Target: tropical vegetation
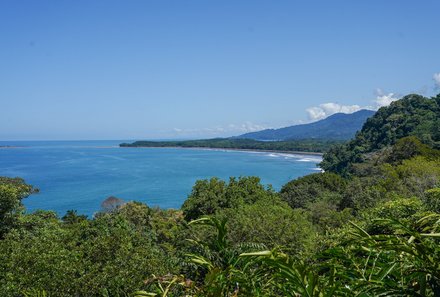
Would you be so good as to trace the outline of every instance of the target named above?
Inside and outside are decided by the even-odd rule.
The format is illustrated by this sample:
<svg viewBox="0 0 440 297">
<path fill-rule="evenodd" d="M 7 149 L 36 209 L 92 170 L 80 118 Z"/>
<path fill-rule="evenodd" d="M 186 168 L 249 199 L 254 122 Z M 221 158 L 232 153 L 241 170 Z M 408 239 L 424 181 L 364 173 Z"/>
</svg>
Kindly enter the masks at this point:
<svg viewBox="0 0 440 297">
<path fill-rule="evenodd" d="M 119 145 L 122 147 L 166 147 L 191 148 L 203 148 L 226 149 L 251 150 L 274 151 L 297 152 L 307 152 L 322 153 L 328 150 L 332 145 L 339 144 L 344 144 L 344 140 L 307 139 L 290 140 L 282 141 L 260 141 L 251 139 L 233 138 L 216 138 L 212 139 L 191 140 L 173 141 L 138 141 L 131 143 L 123 143 Z"/>
<path fill-rule="evenodd" d="M 25 212 L 22 200 L 37 191 L 19 178 L 0 177 L 0 293 L 4 296 L 296 296 L 440 296 L 440 95 L 433 98 L 410 95 L 379 110 L 350 142 L 332 148 L 325 155 L 321 165 L 325 172 L 305 176 L 289 182 L 278 192 L 269 186 L 262 185 L 258 177 L 238 177 L 225 181 L 215 178 L 197 181 L 180 210 L 151 208 L 139 202 L 124 202 L 112 196 L 103 205 L 103 209 L 91 218 L 69 211 L 62 217 L 51 211 Z"/>
</svg>

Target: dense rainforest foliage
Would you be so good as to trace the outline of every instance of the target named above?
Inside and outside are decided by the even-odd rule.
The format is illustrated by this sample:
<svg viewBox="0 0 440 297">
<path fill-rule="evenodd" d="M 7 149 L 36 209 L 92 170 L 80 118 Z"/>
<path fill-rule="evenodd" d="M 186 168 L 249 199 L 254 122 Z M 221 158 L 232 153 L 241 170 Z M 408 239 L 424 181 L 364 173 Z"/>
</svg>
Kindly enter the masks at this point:
<svg viewBox="0 0 440 297">
<path fill-rule="evenodd" d="M 258 177 L 239 177 L 224 181 L 216 178 L 198 181 L 180 210 L 165 210 L 153 208 L 138 202 L 123 202 L 113 196 L 103 204 L 103 209 L 90 219 L 70 210 L 61 218 L 51 211 L 38 211 L 31 214 L 25 214 L 21 201 L 36 190 L 18 178 L 0 178 L 0 296 L 293 296 L 440 296 L 440 205 L 439 96 L 430 99 L 411 94 L 381 110 L 366 123 L 353 141 L 324 155 L 323 166 L 329 171 L 310 175 L 288 182 L 279 192 L 261 184 Z"/>
<path fill-rule="evenodd" d="M 212 139 L 194 140 L 170 141 L 137 141 L 133 143 L 123 143 L 119 145 L 122 147 L 170 147 L 193 148 L 211 148 L 234 149 L 254 150 L 277 151 L 317 152 L 320 153 L 327 151 L 332 145 L 345 143 L 341 140 L 330 140 L 310 139 L 279 141 L 260 141 L 249 139 L 227 138 L 216 138 Z"/>
<path fill-rule="evenodd" d="M 386 155 L 392 153 L 390 149 L 398 140 L 408 136 L 412 136 L 416 137 L 423 143 L 435 149 L 440 149 L 440 94 L 431 99 L 418 95 L 413 94 L 404 97 L 400 100 L 392 102 L 390 106 L 380 108 L 374 116 L 369 118 L 361 129 L 356 135 L 354 139 L 345 144 L 335 146 L 324 156 L 324 160 L 321 164 L 323 169 L 345 175 L 353 173 L 357 174 L 357 165 L 368 162 L 377 162 Z"/>
</svg>

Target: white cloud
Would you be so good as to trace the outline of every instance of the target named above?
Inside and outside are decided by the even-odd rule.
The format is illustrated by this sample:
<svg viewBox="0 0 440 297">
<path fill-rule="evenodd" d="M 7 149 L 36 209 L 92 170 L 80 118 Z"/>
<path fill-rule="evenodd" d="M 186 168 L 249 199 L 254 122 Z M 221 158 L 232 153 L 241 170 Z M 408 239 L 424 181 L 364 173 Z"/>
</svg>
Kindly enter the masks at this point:
<svg viewBox="0 0 440 297">
<path fill-rule="evenodd" d="M 306 111 L 310 120 L 314 121 L 322 119 L 336 113 L 352 113 L 362 109 L 359 105 L 341 105 L 337 103 L 334 103 L 331 102 L 327 103 L 323 103 L 316 107 L 313 107 L 306 109 Z"/>
<path fill-rule="evenodd" d="M 232 135 L 241 134 L 258 131 L 270 128 L 269 126 L 260 124 L 256 124 L 248 121 L 240 124 L 236 124 L 232 123 L 224 126 L 220 126 L 205 128 L 174 128 L 173 133 L 179 136 L 195 137 L 207 137 L 228 136 Z"/>
<path fill-rule="evenodd" d="M 375 107 L 374 109 L 376 110 L 381 107 L 390 105 L 391 103 L 392 102 L 397 100 L 400 99 L 395 96 L 398 96 L 394 93 L 384 93 L 384 91 L 380 89 L 377 89 L 376 92 L 377 95 L 375 101 L 374 99 Z"/>
<path fill-rule="evenodd" d="M 372 101 L 372 105 L 367 106 L 351 105 L 341 105 L 337 103 L 330 102 L 321 104 L 317 106 L 308 108 L 306 110 L 309 120 L 314 121 L 320 120 L 325 118 L 336 113 L 353 113 L 362 109 L 374 110 L 378 110 L 380 107 L 387 106 L 392 102 L 399 99 L 397 94 L 393 93 L 386 93 L 381 89 L 377 88 L 375 94 L 376 92 L 376 98 Z M 440 73 L 438 79 L 440 80 Z"/>
<path fill-rule="evenodd" d="M 248 121 L 248 122 L 243 123 L 238 125 L 232 124 L 228 125 L 229 131 L 237 131 L 245 133 L 249 132 L 253 132 L 263 130 L 269 128 L 268 126 L 259 124 L 256 124 Z"/>
<path fill-rule="evenodd" d="M 437 88 L 440 88 L 440 73 L 435 73 L 433 76 L 433 78 L 435 82 Z"/>
</svg>

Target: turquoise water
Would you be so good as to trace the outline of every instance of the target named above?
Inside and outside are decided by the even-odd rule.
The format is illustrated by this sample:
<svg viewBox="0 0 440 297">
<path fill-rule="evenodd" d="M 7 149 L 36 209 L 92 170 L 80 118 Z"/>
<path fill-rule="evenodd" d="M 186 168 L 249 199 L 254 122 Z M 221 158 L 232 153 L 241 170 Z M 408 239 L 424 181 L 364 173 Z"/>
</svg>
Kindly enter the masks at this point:
<svg viewBox="0 0 440 297">
<path fill-rule="evenodd" d="M 164 148 L 119 148 L 118 144 L 124 141 L 52 141 L 11 142 L 1 141 L 0 146 L 17 146 L 8 148 L 0 148 L 0 175 L 13 177 L 18 176 L 40 189 L 40 193 L 31 196 L 23 201 L 29 212 L 38 209 L 55 210 L 60 216 L 70 209 L 76 209 L 79 213 L 90 215 L 99 210 L 101 201 L 112 195 L 127 201 L 134 200 L 141 201 L 151 206 L 158 206 L 162 208 L 179 208 L 187 197 L 196 180 L 217 177 L 226 180 L 231 176 L 259 176 L 264 184 L 271 184 L 277 191 L 289 180 L 320 170 L 315 166 L 320 160 L 320 156 L 292 155 L 274 153 L 192 149 Z"/>
</svg>

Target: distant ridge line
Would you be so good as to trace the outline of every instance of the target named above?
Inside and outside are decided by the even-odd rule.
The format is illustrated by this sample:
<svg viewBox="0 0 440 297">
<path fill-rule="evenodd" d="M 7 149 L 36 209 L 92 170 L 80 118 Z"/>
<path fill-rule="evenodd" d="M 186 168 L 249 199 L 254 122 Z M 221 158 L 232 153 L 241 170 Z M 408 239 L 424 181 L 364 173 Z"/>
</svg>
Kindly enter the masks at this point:
<svg viewBox="0 0 440 297">
<path fill-rule="evenodd" d="M 260 131 L 243 134 L 233 138 L 241 138 L 265 141 L 280 141 L 306 139 L 339 140 L 348 140 L 355 136 L 356 132 L 360 130 L 367 119 L 375 114 L 375 111 L 363 109 L 350 114 L 340 113 L 334 114 L 326 118 L 312 123 L 306 124 L 295 125 L 277 129 L 267 129 Z"/>
</svg>

